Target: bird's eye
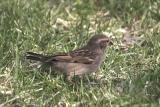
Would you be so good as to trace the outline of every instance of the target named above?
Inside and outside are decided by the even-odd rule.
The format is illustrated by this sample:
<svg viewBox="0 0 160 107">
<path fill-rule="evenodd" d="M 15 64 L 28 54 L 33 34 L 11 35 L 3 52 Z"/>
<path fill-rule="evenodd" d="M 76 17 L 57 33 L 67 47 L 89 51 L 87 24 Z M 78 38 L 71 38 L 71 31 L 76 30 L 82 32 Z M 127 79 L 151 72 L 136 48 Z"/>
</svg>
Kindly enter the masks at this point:
<svg viewBox="0 0 160 107">
<path fill-rule="evenodd" d="M 106 41 L 105 39 L 105 42 L 109 42 L 108 38 Z"/>
</svg>

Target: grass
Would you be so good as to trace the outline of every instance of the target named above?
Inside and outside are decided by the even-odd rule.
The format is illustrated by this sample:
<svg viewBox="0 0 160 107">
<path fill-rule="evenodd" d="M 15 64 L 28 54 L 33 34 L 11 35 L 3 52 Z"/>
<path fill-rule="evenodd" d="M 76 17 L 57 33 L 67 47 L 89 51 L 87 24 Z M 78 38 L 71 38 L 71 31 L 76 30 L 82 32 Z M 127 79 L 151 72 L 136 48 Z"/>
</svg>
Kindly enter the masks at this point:
<svg viewBox="0 0 160 107">
<path fill-rule="evenodd" d="M 93 106 L 99 107 L 106 106 L 112 107 L 126 106 L 155 107 L 160 105 L 160 52 L 160 25 L 159 18 L 160 20 L 159 0 L 130 0 L 126 1 L 118 0 L 81 0 L 72 1 L 68 0 L 64 1 L 30 0 L 1 0 L 0 3 L 0 106 L 10 107 L 17 106 L 26 106 L 24 107 L 35 106 L 37 107 L 42 106 Z M 63 75 L 54 75 L 44 72 L 38 72 L 41 70 L 34 68 L 30 68 L 27 60 L 25 60 L 24 55 L 26 51 L 34 51 L 39 53 L 50 54 L 58 52 L 66 52 L 84 45 L 90 37 L 92 35 L 96 33 L 104 32 L 110 35 L 113 39 L 115 45 L 106 50 L 106 59 L 97 75 L 102 78 L 98 81 L 92 74 L 81 80 L 77 80 L 76 84 L 73 85 L 65 81 Z M 124 33 L 119 31 L 119 29 L 123 29 L 127 26 L 132 32 L 135 37 L 139 37 L 141 38 L 140 42 L 137 42 L 126 51 L 121 50 L 120 47 Z M 91 82 L 95 82 L 97 84 L 91 84 Z"/>
</svg>

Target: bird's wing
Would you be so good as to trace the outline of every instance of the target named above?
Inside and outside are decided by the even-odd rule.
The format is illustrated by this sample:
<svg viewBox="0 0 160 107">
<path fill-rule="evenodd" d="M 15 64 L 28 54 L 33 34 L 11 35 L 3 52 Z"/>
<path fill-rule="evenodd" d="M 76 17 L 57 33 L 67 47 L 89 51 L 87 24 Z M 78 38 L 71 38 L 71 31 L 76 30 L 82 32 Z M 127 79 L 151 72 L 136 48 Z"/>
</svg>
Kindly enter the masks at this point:
<svg viewBox="0 0 160 107">
<path fill-rule="evenodd" d="M 63 62 L 74 63 L 78 63 L 89 64 L 93 63 L 95 59 L 95 55 L 96 53 L 86 50 L 76 50 L 74 51 L 73 51 L 69 53 L 59 54 L 52 56 L 47 60 L 45 61 L 47 62 L 51 62 L 54 61 L 52 62 L 56 61 Z"/>
</svg>

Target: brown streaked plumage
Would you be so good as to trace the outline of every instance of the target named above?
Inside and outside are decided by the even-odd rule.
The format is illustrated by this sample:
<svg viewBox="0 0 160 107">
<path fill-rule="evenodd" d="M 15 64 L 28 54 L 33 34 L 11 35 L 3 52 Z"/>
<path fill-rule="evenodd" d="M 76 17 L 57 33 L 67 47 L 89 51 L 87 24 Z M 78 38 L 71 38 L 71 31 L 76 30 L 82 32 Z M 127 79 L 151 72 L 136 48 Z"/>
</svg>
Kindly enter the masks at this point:
<svg viewBox="0 0 160 107">
<path fill-rule="evenodd" d="M 108 37 L 103 34 L 96 34 L 98 35 L 94 35 L 85 46 L 79 49 L 74 50 L 67 53 L 64 53 L 50 56 L 46 56 L 44 55 L 31 52 L 27 52 L 26 57 L 28 59 L 39 61 L 43 63 L 44 64 L 48 64 L 54 69 L 52 70 L 57 70 L 62 72 L 63 73 L 67 75 L 67 79 L 70 80 L 71 80 L 72 77 L 76 75 L 82 75 L 88 73 L 94 72 L 97 71 L 97 70 L 101 64 L 104 58 L 104 56 L 105 48 L 110 45 L 112 45 L 112 43 L 109 37 Z"/>
</svg>

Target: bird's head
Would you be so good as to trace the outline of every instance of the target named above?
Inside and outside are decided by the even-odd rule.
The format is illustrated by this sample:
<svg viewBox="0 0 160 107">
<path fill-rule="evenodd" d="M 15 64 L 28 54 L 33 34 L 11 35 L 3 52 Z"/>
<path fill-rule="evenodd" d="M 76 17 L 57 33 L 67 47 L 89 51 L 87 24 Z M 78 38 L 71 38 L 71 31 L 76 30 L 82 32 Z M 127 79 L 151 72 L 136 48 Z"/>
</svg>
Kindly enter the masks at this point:
<svg viewBox="0 0 160 107">
<path fill-rule="evenodd" d="M 95 35 L 89 40 L 88 45 L 93 46 L 97 46 L 101 48 L 102 49 L 104 49 L 108 46 L 113 45 L 111 38 L 110 38 L 103 34 L 97 34 Z"/>
</svg>

